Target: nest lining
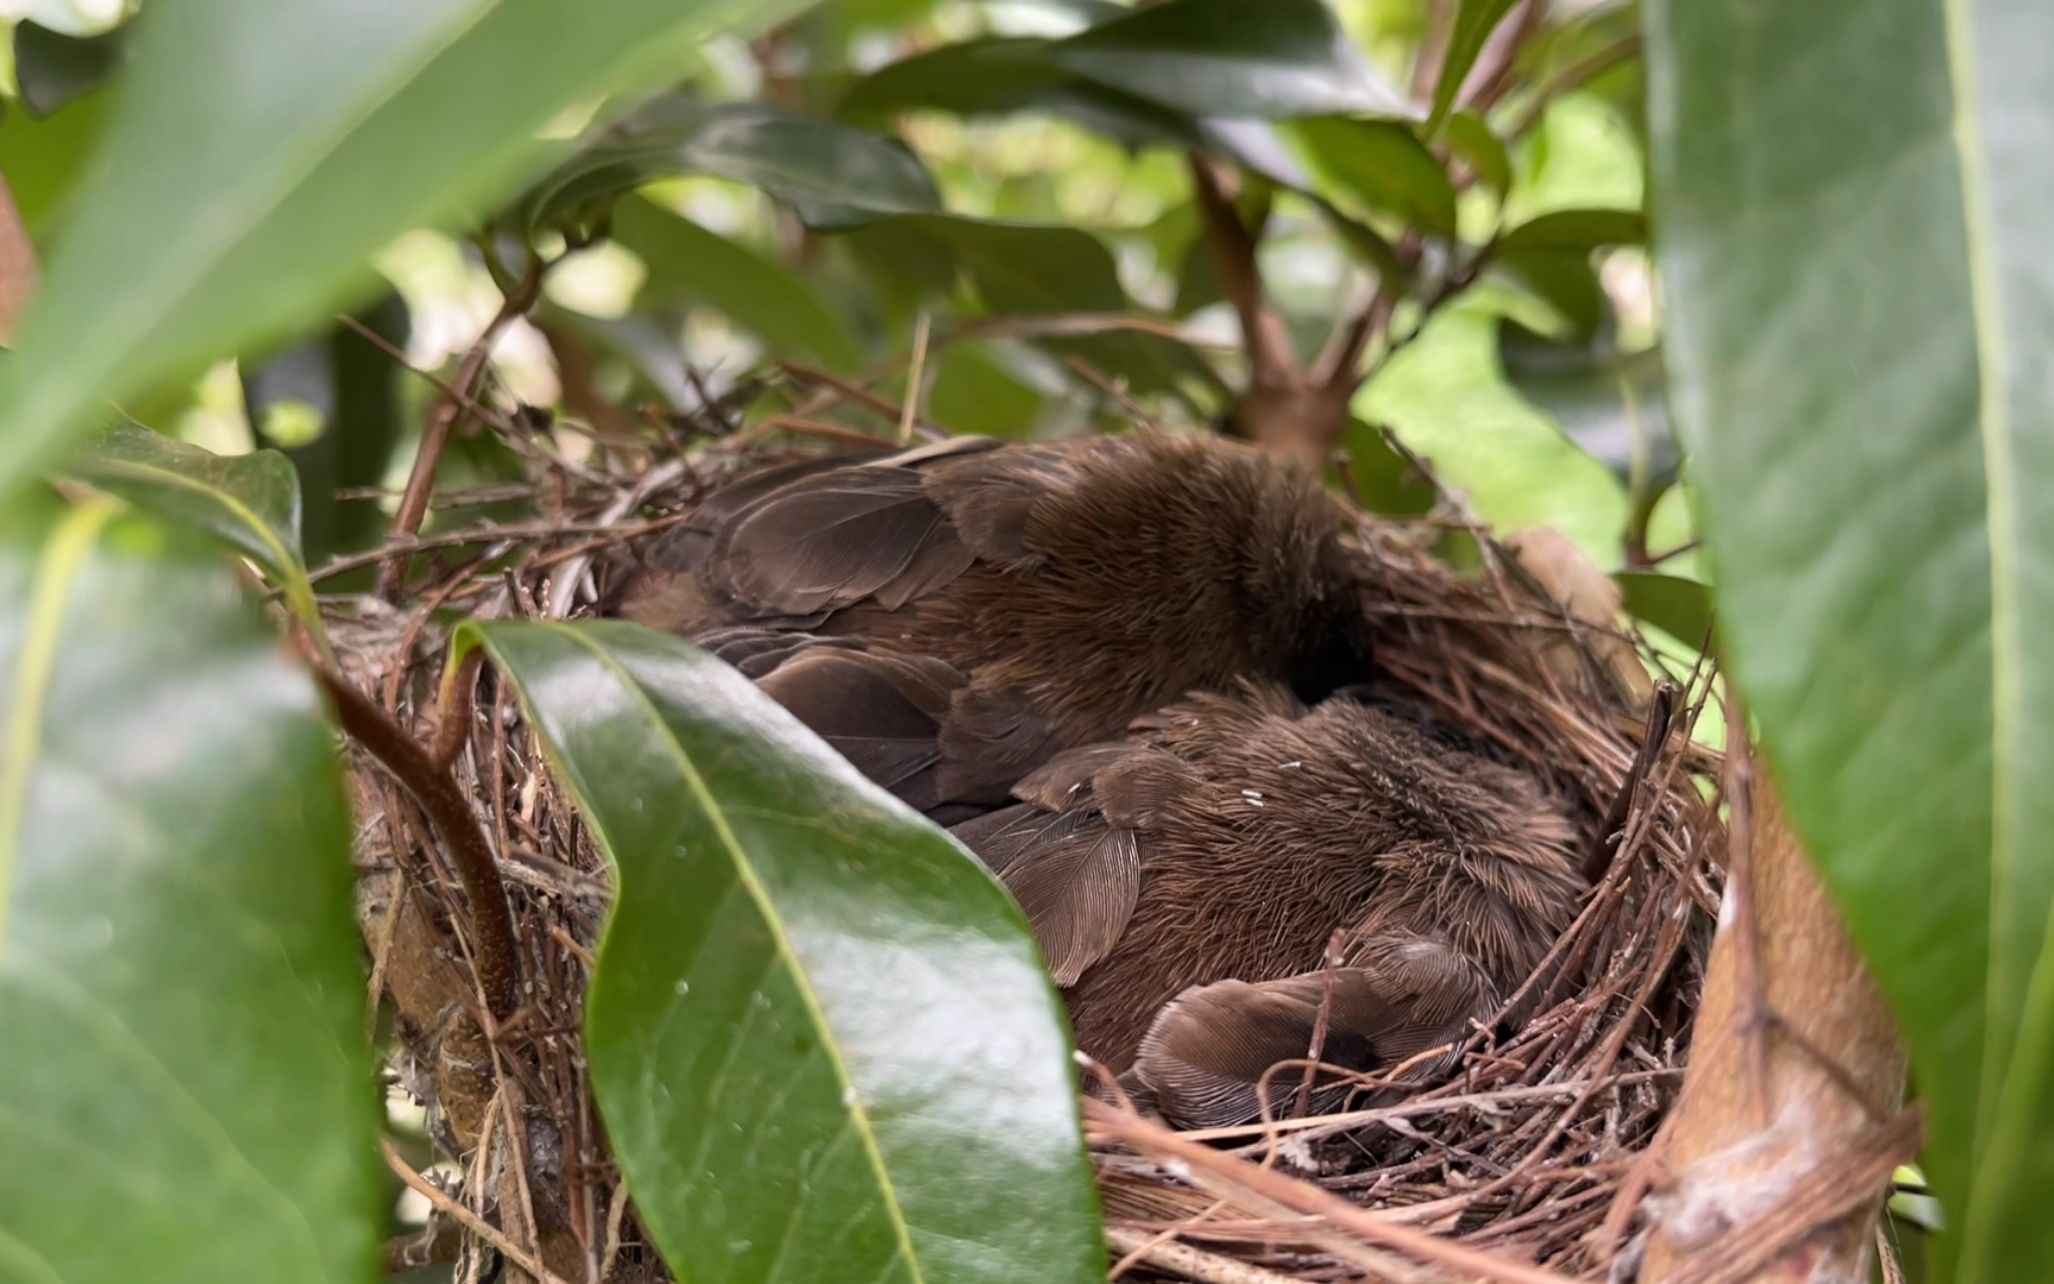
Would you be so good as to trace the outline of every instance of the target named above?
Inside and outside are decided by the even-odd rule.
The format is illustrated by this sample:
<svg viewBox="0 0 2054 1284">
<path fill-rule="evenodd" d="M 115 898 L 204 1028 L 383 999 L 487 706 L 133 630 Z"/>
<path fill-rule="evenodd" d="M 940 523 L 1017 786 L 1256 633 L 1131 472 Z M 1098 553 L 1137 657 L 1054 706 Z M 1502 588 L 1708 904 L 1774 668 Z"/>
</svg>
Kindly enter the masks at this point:
<svg viewBox="0 0 2054 1284">
<path fill-rule="evenodd" d="M 1398 1103 L 1183 1136 L 1452 1244 L 1497 1255 L 1509 1280 L 1534 1267 L 1597 1279 L 1630 1260 L 1651 1165 L 1643 1161 L 1677 1095 L 1718 897 L 1724 846 L 1713 790 L 1718 763 L 1687 734 L 1711 682 L 1702 670 L 1686 685 L 1674 729 L 1646 751 L 1646 694 L 1631 653 L 1652 650 L 1558 606 L 1482 528 L 1448 504 L 1411 523 L 1364 518 L 1389 591 L 1373 641 L 1383 670 L 1453 724 L 1571 798 L 1597 879 L 1577 918 L 1525 989 L 1534 1015 L 1508 1034 L 1475 1030 L 1452 1069 Z M 400 1086 L 426 1104 L 434 1147 L 463 1168 L 449 1200 L 471 1233 L 391 1246 L 392 1262 L 458 1251 L 457 1279 L 484 1278 L 495 1253 L 529 1276 L 632 1282 L 670 1278 L 638 1227 L 596 1119 L 580 1043 L 584 992 L 609 893 L 609 871 L 494 674 L 480 673 L 461 728 L 437 729 L 434 703 L 452 617 L 575 617 L 607 598 L 633 544 L 685 517 L 699 497 L 738 471 L 782 457 L 741 433 L 661 456 L 612 449 L 578 467 L 542 458 L 529 491 L 541 521 L 463 528 L 399 542 L 415 571 L 395 604 L 362 595 L 322 599 L 346 671 L 420 737 L 457 748 L 451 769 L 492 835 L 514 914 L 527 989 L 519 1016 L 487 1037 L 459 885 L 412 800 L 366 758 L 353 759 L 361 924 L 372 962 L 372 998 L 392 1020 L 391 1067 Z M 1253 1188 L 1247 1164 L 1196 1166 L 1160 1131 L 1096 1106 L 1086 1118 L 1117 1270 L 1126 1278 L 1249 1282 L 1443 1277 L 1336 1217 Z M 1452 525 L 1478 537 L 1483 573 L 1458 575 L 1430 552 Z"/>
</svg>

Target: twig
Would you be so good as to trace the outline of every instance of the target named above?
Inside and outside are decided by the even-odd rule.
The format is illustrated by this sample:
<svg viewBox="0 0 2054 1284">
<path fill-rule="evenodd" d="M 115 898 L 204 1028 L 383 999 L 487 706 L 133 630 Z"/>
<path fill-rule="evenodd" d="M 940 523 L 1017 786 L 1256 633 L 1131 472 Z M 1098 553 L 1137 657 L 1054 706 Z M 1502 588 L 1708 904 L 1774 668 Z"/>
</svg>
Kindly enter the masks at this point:
<svg viewBox="0 0 2054 1284">
<path fill-rule="evenodd" d="M 501 306 L 461 362 L 448 395 L 438 402 L 427 423 L 392 525 L 392 533 L 407 537 L 417 532 L 424 517 L 440 456 L 498 337 L 507 325 L 533 307 L 549 264 L 531 251 L 522 278 L 504 298 Z M 377 595 L 389 599 L 403 578 L 408 556 L 399 549 L 381 566 L 375 590 Z"/>
<path fill-rule="evenodd" d="M 1393 1251 L 1439 1266 L 1507 1284 L 1568 1284 L 1570 1277 L 1470 1247 L 1415 1228 L 1381 1218 L 1313 1184 L 1223 1154 L 1138 1115 L 1120 1111 L 1094 1099 L 1083 1100 L 1085 1120 L 1096 1133 L 1145 1151 L 1169 1156 L 1263 1202 L 1323 1220 L 1382 1249 Z"/>
<path fill-rule="evenodd" d="M 427 1200 L 436 1211 L 460 1224 L 541 1284 L 570 1284 L 561 1277 L 551 1272 L 478 1215 L 451 1198 L 447 1193 L 416 1171 L 397 1152 L 389 1140 L 380 1138 L 381 1152 L 388 1167 L 406 1185 Z"/>
<path fill-rule="evenodd" d="M 912 439 L 914 427 L 919 414 L 931 326 L 929 314 L 923 310 L 917 317 L 910 363 L 898 426 L 898 444 L 902 447 L 909 445 Z"/>
<path fill-rule="evenodd" d="M 486 833 L 449 770 L 436 764 L 427 751 L 352 682 L 310 655 L 308 660 L 335 706 L 342 729 L 372 754 L 417 801 L 430 820 L 464 886 L 476 931 L 479 979 L 490 1014 L 499 1021 L 511 1017 L 519 1003 L 521 969 L 517 942 L 505 891 Z"/>
<path fill-rule="evenodd" d="M 1676 688 L 1672 683 L 1664 682 L 1657 686 L 1650 701 L 1641 745 L 1597 834 L 1597 839 L 1587 856 L 1582 873 L 1587 883 L 1597 882 L 1614 851 L 1623 846 L 1624 831 L 1635 795 L 1666 744 L 1671 729 Z"/>
<path fill-rule="evenodd" d="M 1290 1277 L 1232 1259 L 1205 1252 L 1164 1237 L 1110 1225 L 1105 1232 L 1109 1247 L 1135 1260 L 1147 1262 L 1166 1271 L 1173 1271 L 1202 1284 L 1295 1284 Z"/>
<path fill-rule="evenodd" d="M 1194 152 L 1188 157 L 1194 195 L 1200 211 L 1203 229 L 1224 292 L 1238 318 L 1250 366 L 1252 384 L 1284 387 L 1295 381 L 1298 373 L 1282 318 L 1266 299 L 1257 258 L 1257 244 L 1221 185 L 1220 177 L 1212 162 Z"/>
<path fill-rule="evenodd" d="M 1541 88 L 1521 114 L 1507 129 L 1506 137 L 1513 140 L 1521 137 L 1538 124 L 1549 105 L 1561 96 L 1588 83 L 1612 68 L 1632 59 L 1640 53 L 1641 41 L 1637 33 L 1608 47 L 1565 69 Z"/>
</svg>

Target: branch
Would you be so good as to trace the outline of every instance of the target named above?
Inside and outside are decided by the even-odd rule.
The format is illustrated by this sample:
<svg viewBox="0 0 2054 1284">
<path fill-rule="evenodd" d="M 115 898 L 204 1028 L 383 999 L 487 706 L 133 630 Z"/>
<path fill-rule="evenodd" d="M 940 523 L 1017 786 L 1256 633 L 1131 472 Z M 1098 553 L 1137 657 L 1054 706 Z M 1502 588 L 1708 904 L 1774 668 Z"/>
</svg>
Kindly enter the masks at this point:
<svg viewBox="0 0 2054 1284">
<path fill-rule="evenodd" d="M 521 989 L 519 952 L 505 890 L 485 830 L 446 766 L 441 765 L 381 708 L 341 674 L 309 657 L 309 661 L 335 706 L 342 729 L 372 754 L 421 805 L 459 876 L 472 912 L 479 978 L 491 1016 L 503 1022 L 518 1008 Z"/>
<path fill-rule="evenodd" d="M 1204 157 L 1196 153 L 1188 155 L 1194 194 L 1200 212 L 1204 233 L 1223 289 L 1238 318 L 1250 366 L 1252 385 L 1284 388 L 1298 382 L 1298 369 L 1281 316 L 1268 302 L 1261 279 L 1256 242 L 1224 190 L 1217 169 Z"/>
<path fill-rule="evenodd" d="M 16 324 L 25 309 L 37 283 L 38 273 L 34 249 L 4 179 L 0 176 L 0 345 L 9 344 Z"/>
<path fill-rule="evenodd" d="M 447 393 L 437 401 L 424 432 L 393 522 L 392 535 L 411 536 L 418 531 L 427 510 L 437 466 L 455 424 L 471 404 L 471 392 L 486 364 L 492 345 L 506 326 L 533 307 L 549 264 L 530 251 L 523 276 L 506 293 L 500 308 L 463 359 Z M 403 549 L 381 564 L 374 592 L 381 597 L 390 598 L 403 579 L 408 557 Z"/>
</svg>

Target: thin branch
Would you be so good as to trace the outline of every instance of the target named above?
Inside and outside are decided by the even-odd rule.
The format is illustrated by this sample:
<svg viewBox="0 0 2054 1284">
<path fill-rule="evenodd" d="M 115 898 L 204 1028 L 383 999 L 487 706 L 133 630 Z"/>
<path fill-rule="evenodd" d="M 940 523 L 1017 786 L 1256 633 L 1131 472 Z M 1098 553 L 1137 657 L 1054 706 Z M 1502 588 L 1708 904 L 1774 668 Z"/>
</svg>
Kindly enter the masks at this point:
<svg viewBox="0 0 2054 1284">
<path fill-rule="evenodd" d="M 1587 84 L 1606 72 L 1638 56 L 1641 51 L 1641 39 L 1636 33 L 1565 69 L 1540 89 L 1506 131 L 1507 139 L 1518 139 L 1537 126 L 1550 105 L 1563 95 Z"/>
<path fill-rule="evenodd" d="M 898 426 L 897 444 L 902 447 L 910 444 L 919 414 L 931 328 L 929 313 L 921 311 L 917 319 L 913 342 L 912 353 Z"/>
<path fill-rule="evenodd" d="M 452 1198 L 432 1182 L 414 1170 L 386 1139 L 381 1139 L 381 1152 L 388 1167 L 406 1185 L 425 1199 L 440 1214 L 451 1219 L 488 1244 L 514 1265 L 531 1276 L 539 1284 L 570 1284 L 561 1277 L 551 1272 L 532 1256 L 521 1249 L 496 1228 Z"/>
<path fill-rule="evenodd" d="M 448 768 L 437 766 L 431 755 L 378 705 L 341 674 L 309 657 L 313 670 L 335 706 L 342 729 L 376 758 L 423 808 L 459 876 L 471 908 L 477 948 L 478 974 L 490 1014 L 503 1021 L 517 1009 L 521 990 L 519 952 L 505 890 L 485 831 Z"/>
<path fill-rule="evenodd" d="M 1238 317 L 1254 384 L 1284 386 L 1296 381 L 1298 371 L 1282 319 L 1266 298 L 1257 257 L 1257 243 L 1224 190 L 1217 170 L 1207 158 L 1192 152 L 1188 158 L 1194 196 L 1200 211 L 1204 233 L 1224 292 Z"/>
<path fill-rule="evenodd" d="M 0 345 L 9 344 L 14 327 L 27 306 L 36 286 L 38 275 L 35 252 L 3 177 L 0 177 Z"/>
<path fill-rule="evenodd" d="M 1318 1219 L 1381 1250 L 1395 1252 L 1454 1271 L 1506 1284 L 1568 1284 L 1570 1277 L 1487 1252 L 1376 1215 L 1313 1184 L 1229 1156 L 1131 1112 L 1125 1112 L 1089 1097 L 1081 1103 L 1091 1132 L 1150 1154 L 1167 1156 L 1259 1202 Z M 1331 1246 L 1337 1252 L 1345 1246 L 1337 1242 Z"/>
<path fill-rule="evenodd" d="M 451 432 L 463 414 L 495 341 L 506 326 L 533 307 L 550 263 L 530 252 L 523 276 L 504 297 L 502 305 L 461 362 L 448 395 L 438 401 L 428 421 L 394 519 L 392 533 L 403 537 L 416 534 L 426 513 L 437 467 Z M 403 579 L 407 558 L 402 549 L 381 565 L 375 590 L 378 596 L 389 599 Z"/>
</svg>

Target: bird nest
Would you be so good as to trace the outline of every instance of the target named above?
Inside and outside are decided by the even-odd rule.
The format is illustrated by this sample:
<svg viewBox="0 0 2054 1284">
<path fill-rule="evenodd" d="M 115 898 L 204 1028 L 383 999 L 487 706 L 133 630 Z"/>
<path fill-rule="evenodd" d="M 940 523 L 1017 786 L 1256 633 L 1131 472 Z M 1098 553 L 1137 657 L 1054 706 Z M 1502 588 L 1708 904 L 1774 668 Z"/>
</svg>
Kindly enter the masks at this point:
<svg viewBox="0 0 2054 1284">
<path fill-rule="evenodd" d="M 1534 1013 L 1514 1029 L 1478 1024 L 1444 1073 L 1393 1088 L 1375 1083 L 1323 1115 L 1280 1115 L 1246 1127 L 1175 1133 L 1106 1099 L 1086 1101 L 1086 1125 L 1101 1188 L 1115 1276 L 1238 1284 L 1287 1280 L 1606 1277 L 1630 1266 L 1653 1166 L 1644 1160 L 1678 1094 L 1722 876 L 1716 759 L 1689 734 L 1711 684 L 1703 666 L 1658 691 L 1646 677 L 1652 651 L 1578 596 L 1606 583 L 1544 540 L 1510 551 L 1444 498 L 1433 514 L 1400 522 L 1364 516 L 1365 542 L 1380 559 L 1389 597 L 1378 606 L 1374 654 L 1388 677 L 1492 752 L 1546 780 L 1571 801 L 1595 886 L 1545 962 L 1512 1000 Z M 462 617 L 577 617 L 608 601 L 638 542 L 684 518 L 700 497 L 740 470 L 787 456 L 761 432 L 678 431 L 662 448 L 599 448 L 577 465 L 537 448 L 529 484 L 438 496 L 437 526 L 322 574 L 404 559 L 410 572 L 390 595 L 327 595 L 323 604 L 347 674 L 446 766 L 490 836 L 511 903 L 526 989 L 511 1021 L 487 1018 L 472 926 L 456 868 L 415 798 L 366 756 L 354 763 L 361 920 L 398 1103 L 423 1104 L 425 1135 L 387 1155 L 394 1171 L 435 1208 L 428 1227 L 388 1245 L 391 1267 L 455 1259 L 458 1280 L 488 1278 L 496 1258 L 518 1277 L 605 1282 L 668 1279 L 635 1218 L 595 1110 L 581 1045 L 583 998 L 610 895 L 608 866 L 494 674 L 479 674 L 473 699 L 450 711 L 435 706 L 451 624 Z M 516 524 L 465 521 L 464 506 L 523 499 L 539 517 Z M 842 449 L 855 431 L 821 425 L 808 449 Z M 1459 544 L 1461 571 L 1438 554 Z"/>
</svg>

